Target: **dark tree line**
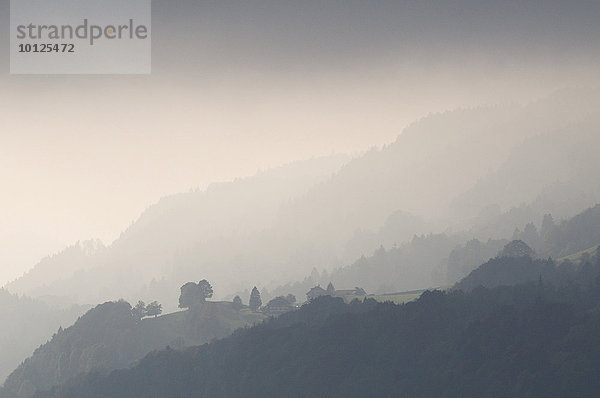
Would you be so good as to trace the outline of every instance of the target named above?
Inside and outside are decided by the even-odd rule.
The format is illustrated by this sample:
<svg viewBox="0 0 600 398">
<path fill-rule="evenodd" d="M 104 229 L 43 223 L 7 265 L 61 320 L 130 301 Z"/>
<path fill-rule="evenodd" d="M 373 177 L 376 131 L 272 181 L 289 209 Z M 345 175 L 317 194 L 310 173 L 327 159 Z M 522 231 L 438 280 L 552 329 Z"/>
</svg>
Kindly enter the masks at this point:
<svg viewBox="0 0 600 398">
<path fill-rule="evenodd" d="M 435 396 L 454 397 L 596 397 L 600 387 L 600 288 L 600 252 L 586 260 L 569 279 L 553 285 L 540 280 L 519 285 L 490 288 L 479 287 L 469 291 L 426 291 L 417 301 L 398 306 L 390 303 L 377 303 L 371 300 L 346 304 L 340 298 L 320 297 L 299 309 L 252 328 L 239 330 L 231 337 L 184 351 L 165 350 L 151 354 L 132 369 L 116 371 L 107 376 L 86 375 L 39 397 L 98 397 L 147 396 L 178 397 L 182 396 L 217 397 L 274 396 L 299 397 L 325 396 L 330 397 L 431 397 Z"/>
<path fill-rule="evenodd" d="M 152 316 L 156 317 L 162 313 L 162 305 L 156 301 L 154 301 L 146 305 L 145 302 L 140 300 L 132 309 L 132 313 L 135 318 L 139 320 L 147 316 Z"/>
</svg>

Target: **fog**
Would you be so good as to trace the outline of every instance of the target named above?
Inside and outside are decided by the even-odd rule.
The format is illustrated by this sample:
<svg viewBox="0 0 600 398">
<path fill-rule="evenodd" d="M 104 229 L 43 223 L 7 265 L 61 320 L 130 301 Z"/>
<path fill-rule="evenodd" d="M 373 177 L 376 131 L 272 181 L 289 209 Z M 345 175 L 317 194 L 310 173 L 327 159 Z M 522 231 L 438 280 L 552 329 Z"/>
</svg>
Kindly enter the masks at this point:
<svg viewBox="0 0 600 398">
<path fill-rule="evenodd" d="M 567 7 L 561 3 L 485 4 L 464 1 L 457 5 L 381 2 L 377 4 L 304 2 L 276 4 L 268 2 L 225 3 L 187 2 L 173 6 L 166 2 L 154 2 L 153 74 L 149 77 L 95 76 L 8 76 L 5 61 L 0 81 L 2 174 L 3 190 L 0 218 L 1 263 L 0 281 L 7 282 L 34 265 L 39 258 L 82 239 L 100 238 L 108 245 L 151 204 L 166 195 L 206 187 L 212 182 L 229 180 L 297 160 L 337 153 L 357 155 L 372 147 L 391 143 L 411 123 L 432 113 L 485 104 L 524 104 L 546 96 L 563 87 L 597 84 L 598 51 L 593 47 L 598 7 L 589 4 Z M 8 1 L 1 2 L 2 29 L 8 29 Z"/>
<path fill-rule="evenodd" d="M 565 396 L 565 391 L 584 397 L 599 362 L 585 347 L 597 346 L 600 267 L 600 184 L 598 180 L 600 144 L 600 24 L 600 5 L 595 2 L 523 1 L 245 1 L 153 0 L 152 75 L 10 75 L 8 40 L 0 40 L 0 384 L 0 398 L 120 396 L 127 390 L 135 396 L 203 396 L 208 390 L 227 396 L 357 396 L 436 396 L 498 396 L 504 393 L 515 396 Z M 0 33 L 9 37 L 9 0 L 0 0 Z M 368 361 L 383 357 L 388 370 Z M 519 384 L 498 377 L 518 374 Z"/>
</svg>

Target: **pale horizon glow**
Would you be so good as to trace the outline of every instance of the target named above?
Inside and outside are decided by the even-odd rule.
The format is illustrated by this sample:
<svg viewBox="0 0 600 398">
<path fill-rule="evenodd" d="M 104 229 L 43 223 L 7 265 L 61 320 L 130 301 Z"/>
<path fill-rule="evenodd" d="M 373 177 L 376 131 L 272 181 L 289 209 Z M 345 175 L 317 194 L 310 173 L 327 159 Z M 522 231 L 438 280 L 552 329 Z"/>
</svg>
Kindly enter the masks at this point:
<svg viewBox="0 0 600 398">
<path fill-rule="evenodd" d="M 452 22 L 452 17 L 430 10 L 429 28 L 410 21 L 412 8 L 389 3 L 367 12 L 361 4 L 338 13 L 335 7 L 310 3 L 306 11 L 309 30 L 295 6 L 270 8 L 262 1 L 258 7 L 204 4 L 197 10 L 192 2 L 174 10 L 167 2 L 155 2 L 153 26 L 153 75 L 136 77 L 112 76 L 10 76 L 4 72 L 0 78 L 0 177 L 4 193 L 0 198 L 0 286 L 24 273 L 40 259 L 80 240 L 98 238 L 108 245 L 149 206 L 165 196 L 205 187 L 212 182 L 231 180 L 294 161 L 340 153 L 355 155 L 393 142 L 406 126 L 430 114 L 485 105 L 526 104 L 566 87 L 598 85 L 598 54 L 585 39 L 593 29 L 582 23 L 569 37 L 549 23 L 555 10 L 530 16 L 536 24 L 511 9 L 494 9 L 499 15 L 468 13 Z M 504 12 L 514 19 L 513 31 L 503 24 L 475 26 L 471 33 L 462 20 L 505 21 Z M 569 11 L 569 18 L 593 18 L 585 9 Z M 186 47 L 189 34 L 198 39 L 196 53 Z M 7 1 L 1 0 L 1 23 L 7 25 Z M 272 11 L 278 19 L 271 25 L 258 21 Z M 203 19 L 194 20 L 197 11 Z M 398 12 L 399 22 L 392 18 Z"/>
</svg>

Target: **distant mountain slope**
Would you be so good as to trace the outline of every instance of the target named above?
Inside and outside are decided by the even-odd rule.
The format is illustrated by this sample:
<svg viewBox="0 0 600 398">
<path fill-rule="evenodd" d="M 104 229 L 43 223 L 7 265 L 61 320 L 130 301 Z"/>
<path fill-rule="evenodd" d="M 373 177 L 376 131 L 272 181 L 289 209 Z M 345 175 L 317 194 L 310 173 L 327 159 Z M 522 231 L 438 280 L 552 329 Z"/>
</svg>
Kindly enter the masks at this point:
<svg viewBox="0 0 600 398">
<path fill-rule="evenodd" d="M 467 232 L 458 234 L 434 234 L 423 236 L 415 236 L 410 242 L 387 249 L 381 247 L 371 255 L 362 257 L 350 265 L 338 268 L 328 273 L 313 273 L 301 282 L 284 284 L 273 292 L 277 295 L 292 292 L 301 298 L 312 287 L 318 284 L 325 286 L 331 281 L 337 286 L 359 286 L 366 289 L 368 293 L 384 293 L 417 287 L 428 288 L 435 286 L 451 285 L 464 278 L 457 286 L 461 288 L 473 288 L 479 285 L 490 287 L 505 284 L 512 284 L 537 280 L 539 276 L 553 280 L 564 277 L 554 273 L 554 263 L 530 258 L 523 258 L 512 261 L 496 258 L 501 249 L 510 242 L 511 235 L 501 239 L 482 242 L 477 239 L 466 240 Z M 550 214 L 544 217 L 540 230 L 525 219 L 519 218 L 519 225 L 527 224 L 523 231 L 517 230 L 512 234 L 514 239 L 522 239 L 533 247 L 538 256 L 545 258 L 552 257 L 556 259 L 567 256 L 600 244 L 600 204 L 556 224 Z"/>
<path fill-rule="evenodd" d="M 438 267 L 464 239 L 459 235 L 450 236 L 443 234 L 434 234 L 423 236 L 416 236 L 408 243 L 385 250 L 382 246 L 370 256 L 361 258 L 349 266 L 338 269 L 331 273 L 330 278 L 336 286 L 359 286 L 363 288 L 369 293 L 382 293 L 406 290 L 413 288 L 429 288 L 436 283 L 434 273 Z"/>
<path fill-rule="evenodd" d="M 523 204 L 530 204 L 539 211 L 552 212 L 557 218 L 570 217 L 583 208 L 591 206 L 600 201 L 600 182 L 597 177 L 599 169 L 597 155 L 600 151 L 600 118 L 591 117 L 579 123 L 547 132 L 527 139 L 513 150 L 502 166 L 460 196 L 454 203 L 454 208 L 467 217 L 478 214 L 491 205 L 495 205 L 504 210 Z"/>
<path fill-rule="evenodd" d="M 600 204 L 595 206 L 554 227 L 549 229 L 544 237 L 544 250 L 543 255 L 548 255 L 557 258 L 568 256 L 589 248 L 600 244 Z"/>
<path fill-rule="evenodd" d="M 369 294 L 379 294 L 409 290 L 416 288 L 430 288 L 435 284 L 441 285 L 445 282 L 442 277 L 438 278 L 435 273 L 448 257 L 465 239 L 459 235 L 432 234 L 428 235 L 415 236 L 409 242 L 387 249 L 382 246 L 367 256 L 362 256 L 349 265 L 334 269 L 330 272 L 325 271 L 319 272 L 315 269 L 301 281 L 283 284 L 272 291 L 274 296 L 291 293 L 304 300 L 308 291 L 317 284 L 325 288 L 331 281 L 338 288 L 343 289 L 357 287 L 361 287 Z"/>
<path fill-rule="evenodd" d="M 591 255 L 600 254 L 597 250 L 600 243 L 600 205 L 597 205 L 555 225 L 552 215 L 545 215 L 540 231 L 532 224 L 528 224 L 524 231 L 516 233 L 517 237 L 534 246 L 538 253 L 531 256 L 516 256 L 519 258 L 509 258 L 499 255 L 480 266 L 454 286 L 458 289 L 472 289 L 478 286 L 492 287 L 502 285 L 509 285 L 542 279 L 547 282 L 556 283 L 571 278 L 574 265 L 567 262 L 574 260 L 580 265 L 589 259 Z M 536 257 L 553 258 L 557 261 L 531 258 Z"/>
<path fill-rule="evenodd" d="M 512 235 L 512 239 L 522 240 L 534 250 L 536 258 L 553 258 L 559 263 L 579 254 L 585 259 L 585 251 L 591 254 L 600 243 L 600 205 L 596 205 L 571 217 L 556 223 L 552 214 L 546 214 L 539 218 L 543 222 L 537 223 L 532 220 L 521 228 L 516 229 Z M 513 225 L 522 224 L 531 213 L 531 209 L 536 205 L 513 209 L 503 217 L 499 218 L 500 222 L 495 229 L 502 230 L 508 220 L 512 221 Z M 471 271 L 475 269 L 478 264 L 458 264 L 454 261 L 449 261 L 448 266 L 447 283 L 453 283 L 465 276 Z M 531 260 L 531 264 L 535 263 L 540 275 L 549 276 L 538 267 L 544 267 L 542 262 Z M 458 265 L 463 269 L 460 273 L 452 272 Z M 488 253 L 487 258 L 495 257 L 494 253 Z M 529 280 L 522 275 L 520 281 Z M 487 286 L 495 286 L 496 284 L 490 284 L 482 283 Z M 488 227 L 494 227 L 494 223 L 490 223 Z M 498 246 L 495 253 L 500 251 Z M 534 224 L 540 225 L 538 229 Z M 500 240 L 491 242 L 504 242 Z M 505 239 L 504 243 L 509 243 Z"/>
<path fill-rule="evenodd" d="M 394 142 L 380 150 L 373 150 L 346 165 L 328 182 L 315 187 L 303 198 L 295 200 L 284 212 L 279 222 L 282 228 L 293 226 L 305 234 L 331 240 L 331 234 L 344 242 L 357 228 L 378 229 L 389 215 L 398 210 L 435 220 L 440 217 L 457 216 L 462 218 L 464 214 L 453 206 L 457 197 L 464 194 L 467 200 L 477 192 L 472 188 L 492 175 L 500 174 L 517 179 L 524 173 L 534 179 L 538 171 L 549 175 L 551 170 L 557 173 L 549 182 L 562 181 L 561 177 L 574 177 L 577 169 L 595 170 L 593 151 L 600 143 L 600 138 L 594 104 L 600 104 L 600 90 L 566 90 L 541 101 L 523 107 L 511 106 L 486 107 L 458 110 L 432 115 L 416 122 L 404 130 Z M 543 181 L 530 187 L 535 195 L 540 194 L 547 182 Z M 568 154 L 555 142 L 558 136 L 561 141 L 569 141 Z M 505 204 L 505 209 L 521 204 L 522 195 L 515 195 L 515 202 Z M 546 172 L 547 158 L 561 160 Z M 498 202 L 491 194 L 484 202 L 487 206 Z M 495 192 L 511 186 L 501 184 L 493 187 Z M 577 153 L 582 153 L 573 164 L 567 162 Z M 536 167 L 537 156 L 544 160 L 543 165 Z M 512 174 L 503 173 L 508 168 Z"/>
<path fill-rule="evenodd" d="M 46 294 L 45 287 L 50 284 L 56 283 L 63 278 L 67 278 L 76 273 L 79 273 L 92 268 L 97 265 L 107 248 L 99 241 L 87 241 L 83 242 L 78 242 L 56 254 L 43 259 L 32 269 L 16 280 L 6 285 L 6 289 L 23 294 L 26 293 L 35 296 L 41 296 Z M 64 290 L 61 295 L 70 295 L 72 294 Z"/>
<path fill-rule="evenodd" d="M 554 261 L 534 259 L 529 256 L 500 256 L 491 259 L 471 272 L 454 286 L 455 289 L 462 290 L 471 290 L 481 286 L 491 288 L 498 286 L 514 285 L 527 282 L 544 281 L 550 281 L 554 282 L 557 278 L 557 270 Z"/>
<path fill-rule="evenodd" d="M 79 315 L 86 311 L 88 307 L 72 306 L 65 308 L 59 308 L 51 306 L 39 300 L 12 295 L 0 288 L 0 384 L 4 382 L 5 377 L 13 370 L 41 344 L 47 341 L 58 328 L 67 326 L 73 323 Z"/>
<path fill-rule="evenodd" d="M 235 311 L 231 303 L 208 302 L 198 308 L 155 318 L 137 319 L 132 315 L 131 306 L 125 301 L 104 303 L 94 308 L 77 320 L 73 326 L 60 330 L 45 344 L 41 346 L 13 372 L 9 376 L 0 392 L 1 398 L 29 398 L 38 390 L 48 389 L 82 373 L 92 371 L 106 372 L 128 366 L 151 351 L 164 348 L 168 345 L 179 348 L 207 342 L 213 339 L 226 336 L 235 329 L 253 324 L 262 320 L 265 316 L 244 309 Z"/>
<path fill-rule="evenodd" d="M 225 296 L 254 285 L 275 286 L 304 277 L 314 268 L 331 270 L 355 261 L 360 252 L 367 255 L 384 242 L 401 244 L 415 233 L 470 229 L 476 222 L 480 210 L 493 205 L 509 206 L 521 204 L 502 201 L 504 189 L 511 191 L 513 185 L 525 192 L 514 195 L 516 200 L 535 200 L 555 179 L 564 186 L 559 190 L 586 198 L 569 207 L 569 212 L 576 212 L 600 199 L 600 192 L 591 181 L 597 162 L 590 152 L 600 141 L 593 115 L 600 100 L 599 90 L 571 90 L 557 93 L 550 98 L 525 106 L 491 106 L 432 115 L 407 128 L 395 142 L 379 150 L 374 149 L 340 167 L 341 161 L 322 160 L 326 165 L 314 166 L 311 162 L 294 165 L 228 184 L 217 185 L 204 192 L 175 195 L 150 208 L 101 256 L 96 257 L 96 266 L 83 272 L 60 275 L 42 285 L 30 286 L 21 285 L 16 291 L 55 295 L 68 290 L 81 301 L 96 302 L 117 297 L 153 297 L 165 302 L 174 302 L 172 295 L 183 282 L 203 278 L 210 279 L 219 295 Z M 422 283 L 426 270 L 418 267 L 401 277 Z M 523 183 L 507 183 L 509 175 L 523 176 Z M 557 137 L 565 141 L 566 153 L 554 143 Z M 410 290 L 425 286 L 398 286 L 395 290 Z M 488 240 L 483 232 L 467 236 Z M 540 173 L 546 177 L 533 184 Z M 567 194 L 565 203 L 574 202 Z M 511 234 L 516 225 L 509 223 Z M 543 203 L 537 211 L 545 212 Z M 382 227 L 391 220 L 390 228 Z M 539 155 L 540 165 L 535 167 Z"/>
<path fill-rule="evenodd" d="M 108 375 L 90 374 L 80 377 L 37 397 L 56 398 L 95 397 L 230 397 L 362 397 L 366 396 L 457 397 L 494 396 L 595 397 L 600 386 L 597 374 L 600 370 L 600 294 L 600 257 L 596 257 L 578 280 L 576 295 L 573 286 L 550 288 L 534 283 L 493 289 L 480 288 L 468 293 L 427 291 L 416 301 L 403 305 L 364 303 L 343 304 L 342 299 L 322 298 L 305 305 L 300 311 L 281 316 L 277 321 L 238 332 L 229 338 L 183 351 L 168 350 L 152 353 L 131 369 L 116 371 Z"/>
<path fill-rule="evenodd" d="M 558 261 L 560 262 L 565 261 L 570 261 L 575 263 L 579 263 L 583 262 L 588 258 L 595 253 L 600 249 L 600 245 L 598 245 L 588 249 L 580 251 L 571 255 L 563 257 L 557 260 Z"/>
<path fill-rule="evenodd" d="M 373 150 L 345 166 L 326 184 L 314 187 L 306 196 L 293 202 L 282 213 L 279 223 L 280 230 L 293 229 L 300 233 L 301 239 L 311 235 L 320 240 L 333 240 L 338 245 L 348 240 L 357 229 L 378 229 L 390 214 L 400 210 L 416 216 L 435 218 L 443 212 L 451 199 L 471 187 L 474 183 L 503 162 L 512 147 L 522 139 L 522 134 L 517 134 L 510 127 L 522 110 L 516 107 L 485 108 L 458 110 L 441 114 L 432 115 L 417 122 L 405 129 L 395 142 L 379 150 Z"/>
<path fill-rule="evenodd" d="M 463 278 L 484 262 L 493 257 L 508 243 L 508 239 L 492 240 L 482 242 L 477 239 L 472 239 L 464 244 L 455 248 L 450 254 L 446 262 L 440 268 L 440 277 L 444 277 L 444 285 L 450 285 Z"/>
<path fill-rule="evenodd" d="M 99 249 L 92 251 L 89 243 L 77 244 L 56 255 L 43 260 L 24 276 L 5 286 L 12 292 L 36 295 L 68 295 L 81 302 L 97 302 L 118 297 L 137 296 L 143 286 L 168 274 L 177 252 L 199 243 L 258 233 L 272 225 L 281 205 L 306 191 L 315 184 L 326 179 L 349 159 L 343 154 L 291 164 L 260 173 L 252 177 L 239 179 L 232 182 L 213 184 L 204 191 L 195 191 L 166 197 L 146 210 L 137 221 L 128 228 L 117 241 L 105 250 L 100 243 L 93 243 Z"/>
<path fill-rule="evenodd" d="M 316 158 L 310 160 L 296 162 L 259 173 L 252 177 L 235 179 L 235 181 L 212 184 L 204 191 L 177 194 L 164 198 L 158 203 L 150 207 L 124 232 L 114 245 L 115 250 L 140 247 L 145 250 L 149 244 L 154 248 L 163 248 L 167 249 L 182 248 L 210 239 L 255 233 L 272 226 L 275 221 L 280 206 L 303 194 L 314 185 L 325 181 L 351 159 L 345 155 L 335 155 L 330 157 Z"/>
</svg>

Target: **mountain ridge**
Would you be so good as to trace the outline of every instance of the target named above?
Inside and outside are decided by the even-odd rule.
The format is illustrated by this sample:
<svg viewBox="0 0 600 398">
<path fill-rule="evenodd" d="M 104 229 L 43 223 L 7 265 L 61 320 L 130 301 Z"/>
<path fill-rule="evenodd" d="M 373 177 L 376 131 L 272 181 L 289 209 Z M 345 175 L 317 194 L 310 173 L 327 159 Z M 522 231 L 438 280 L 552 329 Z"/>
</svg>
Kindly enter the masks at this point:
<svg viewBox="0 0 600 398">
<path fill-rule="evenodd" d="M 54 294 L 68 287 L 81 300 L 96 302 L 117 297 L 159 298 L 161 302 L 175 302 L 172 293 L 185 281 L 205 278 L 210 279 L 219 295 L 226 296 L 254 285 L 273 286 L 301 278 L 314 268 L 331 270 L 355 261 L 360 247 L 364 254 L 376 249 L 381 243 L 375 240 L 394 241 L 392 235 L 406 238 L 415 233 L 414 228 L 428 228 L 422 233 L 434 233 L 451 228 L 457 218 L 467 218 L 462 211 L 447 220 L 436 219 L 436 214 L 450 208 L 454 199 L 490 174 L 489 170 L 500 170 L 508 157 L 532 137 L 552 137 L 546 130 L 554 124 L 553 130 L 579 134 L 582 130 L 560 130 L 560 126 L 573 126 L 575 121 L 585 120 L 600 98 L 598 90 L 562 91 L 545 100 L 525 106 L 483 107 L 440 114 L 421 120 L 403 132 L 395 142 L 381 149 L 374 149 L 336 169 L 316 182 L 305 184 L 306 190 L 297 190 L 295 198 L 264 186 L 259 199 L 278 193 L 283 200 L 270 199 L 270 203 L 279 203 L 282 207 L 262 206 L 270 221 L 262 224 L 250 221 L 248 206 L 231 207 L 229 200 L 249 199 L 250 186 L 241 181 L 238 191 L 223 193 L 223 204 L 229 211 L 213 219 L 208 216 L 215 213 L 215 205 L 200 209 L 201 217 L 192 215 L 198 205 L 193 201 L 182 206 L 178 203 L 186 194 L 171 197 L 150 208 L 123 236 L 95 268 L 54 285 L 49 283 L 35 294 Z M 398 222 L 399 228 L 389 228 L 390 237 L 381 235 L 374 240 L 365 235 L 362 242 L 349 243 L 360 229 L 375 230 L 383 225 L 390 216 L 400 211 L 412 217 L 424 219 L 426 227 Z M 597 200 L 598 192 L 592 191 L 582 206 Z M 206 195 L 232 185 L 221 185 L 206 191 Z M 232 227 L 223 228 L 220 222 L 227 217 Z M 578 193 L 582 185 L 579 180 L 575 187 Z M 595 145 L 595 136 L 590 133 L 589 137 Z M 453 164 L 455 168 L 446 168 L 443 164 Z M 469 225 L 461 225 L 459 230 L 468 229 Z M 589 129 L 598 127 L 593 121 Z M 407 289 L 427 286 L 406 286 Z M 484 241 L 491 237 L 479 235 Z M 561 167 L 570 166 L 563 161 Z"/>
</svg>

